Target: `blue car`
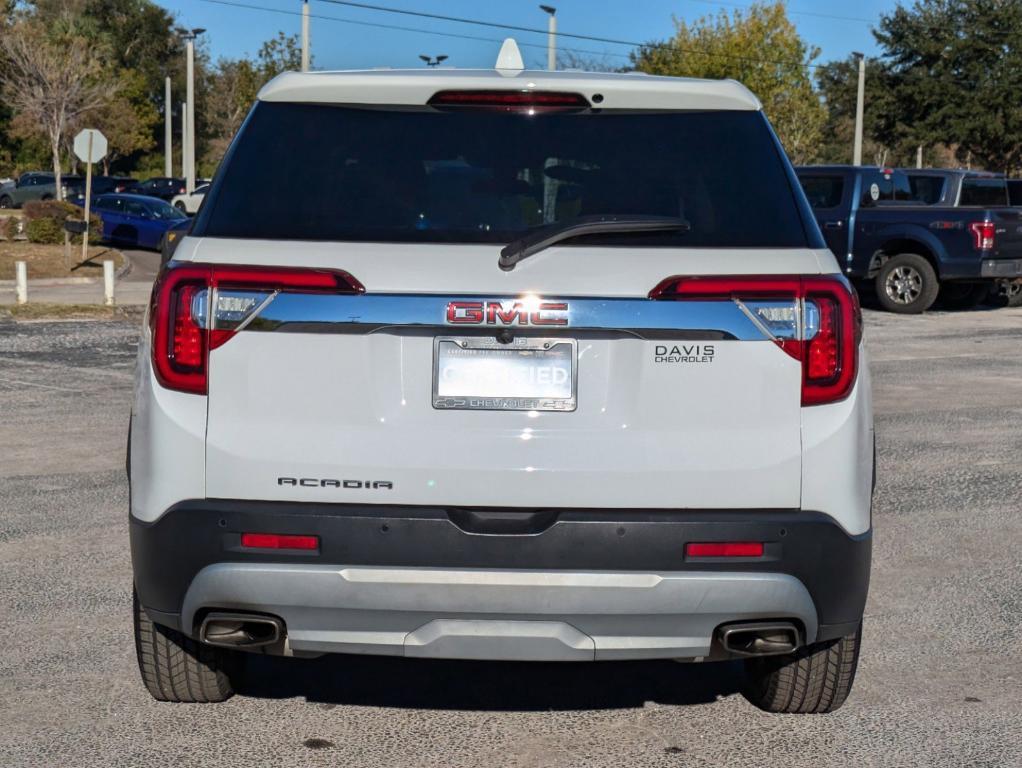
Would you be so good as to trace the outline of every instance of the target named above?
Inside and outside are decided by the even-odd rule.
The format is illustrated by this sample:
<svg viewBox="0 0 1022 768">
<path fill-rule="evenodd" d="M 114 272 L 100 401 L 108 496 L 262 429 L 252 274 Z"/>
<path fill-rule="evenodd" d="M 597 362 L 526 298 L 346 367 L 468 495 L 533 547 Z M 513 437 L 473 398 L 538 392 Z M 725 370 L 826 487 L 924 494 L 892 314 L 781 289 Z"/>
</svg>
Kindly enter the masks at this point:
<svg viewBox="0 0 1022 768">
<path fill-rule="evenodd" d="M 164 201 L 147 196 L 128 194 L 108 194 L 96 196 L 91 207 L 102 220 L 104 241 L 117 245 L 159 250 L 165 232 L 188 216 Z"/>
</svg>

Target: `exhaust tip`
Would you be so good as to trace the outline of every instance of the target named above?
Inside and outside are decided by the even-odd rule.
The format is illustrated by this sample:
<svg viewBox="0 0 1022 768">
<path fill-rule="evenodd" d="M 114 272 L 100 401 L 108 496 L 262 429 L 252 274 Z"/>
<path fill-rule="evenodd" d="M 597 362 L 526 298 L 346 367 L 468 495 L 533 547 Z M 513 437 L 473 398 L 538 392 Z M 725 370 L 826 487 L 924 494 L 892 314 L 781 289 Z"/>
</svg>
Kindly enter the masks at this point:
<svg viewBox="0 0 1022 768">
<path fill-rule="evenodd" d="M 233 613 L 210 613 L 204 618 L 199 631 L 199 638 L 201 642 L 216 646 L 240 649 L 251 649 L 276 644 L 284 637 L 284 626 L 282 621 L 276 617 Z"/>
<path fill-rule="evenodd" d="M 793 622 L 765 622 L 729 625 L 720 628 L 720 641 L 723 648 L 733 656 L 749 657 L 793 653 L 800 645 L 800 632 Z"/>
</svg>

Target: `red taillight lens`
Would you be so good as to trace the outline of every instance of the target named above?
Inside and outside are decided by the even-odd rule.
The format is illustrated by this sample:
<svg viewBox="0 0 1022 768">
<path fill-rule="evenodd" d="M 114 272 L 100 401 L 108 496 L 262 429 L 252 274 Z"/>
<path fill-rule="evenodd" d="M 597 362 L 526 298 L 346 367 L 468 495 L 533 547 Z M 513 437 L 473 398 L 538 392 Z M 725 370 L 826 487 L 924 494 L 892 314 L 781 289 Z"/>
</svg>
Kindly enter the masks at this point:
<svg viewBox="0 0 1022 768">
<path fill-rule="evenodd" d="M 319 545 L 319 537 L 312 535 L 299 535 L 252 533 L 242 533 L 241 538 L 241 546 L 246 548 L 279 549 L 317 550 Z"/>
<path fill-rule="evenodd" d="M 588 109 L 591 105 L 585 97 L 578 93 L 538 91 L 499 91 L 459 90 L 459 91 L 439 91 L 427 102 L 431 107 L 445 109 L 461 109 L 465 108 L 497 111 L 535 113 L 539 112 Z"/>
<path fill-rule="evenodd" d="M 211 304 L 211 297 L 219 298 L 216 289 L 260 289 L 266 291 L 361 294 L 366 291 L 360 282 L 345 272 L 332 270 L 256 267 L 183 263 L 164 269 L 154 285 L 150 310 L 150 326 L 152 334 L 152 357 L 154 373 L 161 385 L 169 389 L 205 395 L 207 388 L 208 353 L 227 342 L 236 332 L 232 329 L 215 327 L 219 309 Z"/>
<path fill-rule="evenodd" d="M 805 369 L 806 379 L 812 381 L 826 381 L 832 379 L 840 370 L 839 330 L 836 318 L 836 304 L 832 299 L 823 298 L 812 302 L 818 314 L 818 329 L 816 335 L 808 342 Z"/>
<path fill-rule="evenodd" d="M 708 542 L 706 543 L 687 543 L 686 548 L 686 557 L 761 557 L 764 553 L 764 544 L 760 542 Z"/>
<path fill-rule="evenodd" d="M 788 308 L 791 318 L 788 322 L 797 324 L 794 308 L 800 303 L 804 326 L 808 326 L 804 337 L 801 329 L 792 327 L 798 334 L 774 338 L 778 346 L 795 359 L 802 362 L 802 404 L 808 406 L 838 401 L 848 396 L 854 384 L 858 365 L 858 348 L 861 337 L 861 312 L 856 294 L 846 280 L 839 276 L 744 276 L 700 277 L 673 277 L 663 281 L 648 294 L 651 299 L 670 300 L 739 300 L 750 310 L 759 312 L 759 325 L 768 326 L 774 317 L 783 326 L 786 316 L 782 313 Z M 791 308 L 770 305 L 774 301 L 792 303 Z"/>
<path fill-rule="evenodd" d="M 203 302 L 196 300 L 200 293 L 208 290 L 211 272 L 210 265 L 185 265 L 162 272 L 154 285 L 150 310 L 150 325 L 152 333 L 152 357 L 154 373 L 161 385 L 169 389 L 199 394 L 206 393 L 206 365 L 208 341 L 206 317 L 196 316 Z"/>
<path fill-rule="evenodd" d="M 969 229 L 973 236 L 974 244 L 974 249 L 983 251 L 992 250 L 995 245 L 995 226 L 993 222 L 971 222 Z"/>
<path fill-rule="evenodd" d="M 176 292 L 171 343 L 171 356 L 175 367 L 182 370 L 195 371 L 203 366 L 205 358 L 205 334 L 196 317 L 197 312 L 193 313 L 193 303 L 205 289 L 205 285 L 185 284 Z"/>
</svg>

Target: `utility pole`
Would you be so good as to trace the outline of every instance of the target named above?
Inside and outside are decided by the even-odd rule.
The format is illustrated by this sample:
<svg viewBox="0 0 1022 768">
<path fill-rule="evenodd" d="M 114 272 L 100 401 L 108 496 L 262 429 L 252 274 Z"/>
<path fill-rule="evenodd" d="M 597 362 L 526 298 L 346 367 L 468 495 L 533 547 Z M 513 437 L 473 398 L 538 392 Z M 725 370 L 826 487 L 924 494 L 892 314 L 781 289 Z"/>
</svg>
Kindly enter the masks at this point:
<svg viewBox="0 0 1022 768">
<path fill-rule="evenodd" d="M 187 177 L 187 156 L 188 150 L 187 145 L 188 141 L 187 130 L 187 116 L 188 106 L 186 102 L 181 102 L 181 144 L 182 148 L 181 157 L 181 174 L 182 178 Z"/>
<path fill-rule="evenodd" d="M 172 174 L 172 166 L 173 162 L 172 147 L 172 108 L 171 79 L 169 76 L 165 78 L 165 120 L 164 143 L 165 152 L 164 175 L 169 178 Z"/>
<path fill-rule="evenodd" d="M 862 161 L 863 125 L 864 115 L 864 94 L 865 72 L 865 58 L 863 53 L 859 52 L 852 53 L 858 60 L 858 80 L 856 113 L 853 164 L 857 166 L 862 166 Z"/>
<path fill-rule="evenodd" d="M 310 65 L 310 31 L 309 0 L 302 0 L 302 23 L 301 28 L 302 32 L 301 39 L 301 71 L 305 72 L 309 71 Z"/>
<path fill-rule="evenodd" d="M 540 9 L 544 11 L 548 14 L 548 70 L 552 71 L 556 71 L 556 36 L 557 32 L 556 13 L 556 8 L 548 5 L 539 5 Z"/>
<path fill-rule="evenodd" d="M 919 145 L 917 149 L 916 168 L 921 170 L 923 167 L 923 146 Z"/>
<path fill-rule="evenodd" d="M 185 156 L 184 167 L 185 171 L 186 193 L 191 194 L 195 189 L 195 110 L 194 75 L 194 43 L 197 36 L 205 32 L 205 28 L 177 29 L 177 31 L 186 42 L 186 114 Z"/>
</svg>

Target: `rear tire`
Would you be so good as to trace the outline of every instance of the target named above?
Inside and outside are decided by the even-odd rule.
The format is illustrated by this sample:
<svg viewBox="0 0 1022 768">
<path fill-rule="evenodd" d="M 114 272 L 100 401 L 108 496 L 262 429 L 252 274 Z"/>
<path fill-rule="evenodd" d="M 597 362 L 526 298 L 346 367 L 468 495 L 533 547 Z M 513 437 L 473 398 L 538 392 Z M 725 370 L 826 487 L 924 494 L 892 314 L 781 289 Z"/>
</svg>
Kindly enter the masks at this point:
<svg viewBox="0 0 1022 768">
<path fill-rule="evenodd" d="M 893 256 L 882 265 L 875 279 L 875 286 L 877 298 L 882 307 L 888 311 L 904 314 L 920 314 L 932 306 L 938 295 L 939 285 L 937 275 L 932 265 L 923 257 L 917 254 L 906 253 Z"/>
<path fill-rule="evenodd" d="M 745 663 L 746 687 L 743 693 L 750 702 L 767 712 L 780 713 L 826 713 L 835 711 L 843 704 L 852 688 L 859 657 L 862 624 L 855 632 L 838 639 L 810 645 L 791 654 L 747 659 Z"/>
<path fill-rule="evenodd" d="M 224 702 L 233 695 L 232 677 L 237 678 L 241 654 L 233 654 L 228 650 L 202 644 L 176 631 L 152 622 L 146 614 L 133 589 L 134 633 L 138 664 L 142 679 L 150 694 L 158 701 L 194 703 Z"/>
<path fill-rule="evenodd" d="M 4 196 L 0 196 L 0 209 L 8 209 L 13 208 L 13 201 L 11 197 L 7 195 L 2 195 Z"/>
</svg>

